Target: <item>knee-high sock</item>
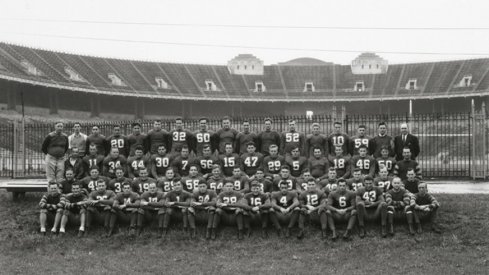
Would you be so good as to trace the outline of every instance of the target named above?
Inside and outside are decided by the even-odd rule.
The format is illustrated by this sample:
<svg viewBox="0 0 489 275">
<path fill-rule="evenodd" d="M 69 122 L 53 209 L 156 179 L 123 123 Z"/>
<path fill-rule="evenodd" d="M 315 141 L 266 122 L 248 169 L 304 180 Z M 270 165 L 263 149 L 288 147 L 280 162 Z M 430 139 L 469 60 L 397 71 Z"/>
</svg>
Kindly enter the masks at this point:
<svg viewBox="0 0 489 275">
<path fill-rule="evenodd" d="M 165 226 L 165 222 L 167 218 L 166 219 L 167 214 L 165 213 L 161 213 L 163 214 L 159 214 L 157 215 L 158 223 L 158 228 L 166 228 Z M 168 217 L 168 221 L 169 223 L 169 219 Z"/>
<path fill-rule="evenodd" d="M 132 212 L 130 215 L 130 228 L 133 229 L 136 227 L 138 217 L 138 213 L 136 212 Z"/>
<path fill-rule="evenodd" d="M 415 211 L 407 211 L 406 213 L 406 217 L 408 224 L 412 224 L 413 222 L 413 216 L 416 223 L 420 223 L 419 218 Z"/>
<path fill-rule="evenodd" d="M 215 212 L 211 211 L 213 212 L 209 212 L 208 215 L 208 219 L 207 228 L 209 229 L 213 227 L 213 224 L 215 216 L 216 215 Z"/>
<path fill-rule="evenodd" d="M 387 215 L 387 209 L 385 204 L 382 204 L 380 211 L 381 217 L 381 225 L 384 226 L 386 225 Z"/>
<path fill-rule="evenodd" d="M 191 229 L 195 229 L 196 228 L 195 223 L 195 218 L 194 214 L 193 214 L 189 212 L 188 215 L 188 222 Z"/>
<path fill-rule="evenodd" d="M 47 214 L 45 213 L 40 213 L 40 227 L 45 229 L 46 228 Z"/>
<path fill-rule="evenodd" d="M 221 216 L 220 214 L 216 212 L 214 216 L 213 222 L 213 226 L 211 226 L 215 229 L 217 229 L 219 225 Z"/>
<path fill-rule="evenodd" d="M 290 221 L 288 227 L 289 228 L 295 227 L 294 226 L 297 221 L 299 217 L 299 215 L 298 211 L 292 211 Z"/>
<path fill-rule="evenodd" d="M 109 226 L 112 230 L 115 226 L 115 224 L 117 220 L 117 216 L 116 213 L 106 213 L 110 215 L 109 219 L 110 219 Z"/>
<path fill-rule="evenodd" d="M 387 210 L 387 219 L 389 224 L 393 224 L 394 214 L 395 213 L 391 211 L 393 210 L 389 210 L 388 212 Z"/>
<path fill-rule="evenodd" d="M 86 222 L 86 226 L 87 228 L 91 228 L 92 224 L 93 216 L 94 214 L 90 211 L 87 212 Z"/>
<path fill-rule="evenodd" d="M 321 212 L 319 215 L 320 222 L 321 226 L 321 230 L 326 230 L 327 228 L 327 216 L 325 212 Z"/>
<path fill-rule="evenodd" d="M 270 219 L 271 220 L 273 224 L 276 229 L 281 229 L 281 226 L 278 220 L 277 214 L 275 212 L 271 212 L 269 215 Z"/>
<path fill-rule="evenodd" d="M 103 212 L 104 218 L 104 226 L 105 228 L 109 228 L 110 224 L 111 213 L 109 211 L 105 211 Z"/>
<path fill-rule="evenodd" d="M 335 225 L 334 220 L 332 215 L 327 215 L 328 224 L 331 231 L 335 231 Z"/>
<path fill-rule="evenodd" d="M 182 220 L 183 226 L 184 228 L 188 228 L 188 217 L 187 212 L 183 212 L 182 210 Z"/>
<path fill-rule="evenodd" d="M 140 213 L 137 213 L 137 226 L 138 228 L 142 228 L 143 221 L 144 217 L 144 215 Z"/>
<path fill-rule="evenodd" d="M 61 212 L 57 212 L 55 218 L 53 228 L 58 228 L 59 225 L 62 217 L 62 213 Z"/>
<path fill-rule="evenodd" d="M 366 213 L 365 205 L 363 203 L 359 203 L 358 205 L 357 203 L 357 217 L 359 222 L 359 226 L 362 227 L 364 227 L 364 221 Z"/>
<path fill-rule="evenodd" d="M 171 213 L 165 213 L 164 216 L 163 224 L 163 228 L 168 228 L 168 226 L 170 222 L 171 217 Z"/>
<path fill-rule="evenodd" d="M 250 225 L 251 217 L 249 215 L 245 215 L 243 216 L 244 226 L 245 228 L 250 229 L 251 226 Z"/>
<path fill-rule="evenodd" d="M 68 216 L 66 215 L 62 215 L 60 227 L 60 229 L 65 229 L 68 221 Z"/>
<path fill-rule="evenodd" d="M 262 223 L 262 228 L 267 228 L 268 226 L 268 220 L 269 216 L 268 213 L 260 213 L 260 219 Z"/>
<path fill-rule="evenodd" d="M 243 230 L 243 215 L 242 213 L 238 213 L 237 215 L 236 213 L 236 219 L 238 230 Z"/>
<path fill-rule="evenodd" d="M 356 219 L 356 215 L 351 215 L 348 222 L 347 229 L 348 230 L 352 230 L 355 224 L 357 217 Z"/>
<path fill-rule="evenodd" d="M 303 230 L 305 226 L 306 214 L 305 214 L 301 212 L 299 216 L 298 223 L 298 225 L 299 229 Z"/>
</svg>

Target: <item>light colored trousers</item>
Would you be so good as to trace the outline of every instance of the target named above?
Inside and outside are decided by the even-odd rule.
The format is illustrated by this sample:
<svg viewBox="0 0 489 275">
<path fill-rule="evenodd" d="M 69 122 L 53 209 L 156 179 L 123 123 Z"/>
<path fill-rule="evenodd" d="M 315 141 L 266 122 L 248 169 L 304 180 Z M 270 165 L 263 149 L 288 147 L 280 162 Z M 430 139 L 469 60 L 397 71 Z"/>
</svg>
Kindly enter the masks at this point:
<svg viewBox="0 0 489 275">
<path fill-rule="evenodd" d="M 64 177 L 64 163 L 65 159 L 64 157 L 58 158 L 52 156 L 48 154 L 47 153 L 45 160 L 46 176 L 49 183 L 49 181 L 53 181 L 60 182 Z"/>
</svg>

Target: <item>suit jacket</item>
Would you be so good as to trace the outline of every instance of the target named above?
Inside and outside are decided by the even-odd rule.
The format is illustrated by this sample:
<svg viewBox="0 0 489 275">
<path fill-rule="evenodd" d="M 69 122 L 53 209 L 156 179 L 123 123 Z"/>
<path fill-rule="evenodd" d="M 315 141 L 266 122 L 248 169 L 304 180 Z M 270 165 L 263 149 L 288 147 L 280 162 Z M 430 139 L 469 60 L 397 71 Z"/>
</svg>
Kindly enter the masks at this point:
<svg viewBox="0 0 489 275">
<path fill-rule="evenodd" d="M 71 165 L 70 158 L 68 157 L 64 164 L 65 166 L 65 171 L 69 168 L 73 170 L 75 180 L 79 180 L 83 178 L 85 173 L 83 162 L 81 158 L 77 158 L 73 166 L 72 163 Z"/>
<path fill-rule="evenodd" d="M 407 146 L 411 149 L 412 157 L 410 157 L 414 160 L 419 155 L 420 151 L 419 145 L 419 141 L 417 137 L 411 134 L 407 134 L 405 143 L 402 139 L 402 135 L 396 136 L 394 139 L 394 143 L 396 156 L 396 160 L 398 160 L 398 161 L 403 159 L 402 152 L 403 152 L 403 148 Z"/>
</svg>

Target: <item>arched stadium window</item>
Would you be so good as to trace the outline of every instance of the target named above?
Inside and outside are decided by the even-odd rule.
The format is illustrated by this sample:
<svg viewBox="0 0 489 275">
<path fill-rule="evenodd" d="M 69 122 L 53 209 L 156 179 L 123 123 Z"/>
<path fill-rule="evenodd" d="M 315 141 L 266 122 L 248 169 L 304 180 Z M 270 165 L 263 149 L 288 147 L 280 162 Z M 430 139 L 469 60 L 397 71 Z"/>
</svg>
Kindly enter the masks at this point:
<svg viewBox="0 0 489 275">
<path fill-rule="evenodd" d="M 472 77 L 472 75 L 464 75 L 464 76 L 460 84 L 462 84 L 459 86 L 465 87 L 469 87 L 473 84 L 471 83 Z"/>
<path fill-rule="evenodd" d="M 358 81 L 355 83 L 354 90 L 357 92 L 361 92 L 365 91 L 365 86 L 363 81 Z"/>
<path fill-rule="evenodd" d="M 315 90 L 315 88 L 313 82 L 305 82 L 305 84 L 303 92 L 314 92 Z"/>
<path fill-rule="evenodd" d="M 156 77 L 155 80 L 157 84 L 157 88 L 165 89 L 169 89 L 169 85 L 168 84 L 164 79 L 160 77 Z"/>
<path fill-rule="evenodd" d="M 406 84 L 406 89 L 409 90 L 416 90 L 417 88 L 417 79 L 409 79 L 407 83 Z"/>
<path fill-rule="evenodd" d="M 254 92 L 265 92 L 266 90 L 266 88 L 264 84 L 262 83 L 264 82 L 258 81 L 256 82 L 255 83 L 255 87 Z"/>
<path fill-rule="evenodd" d="M 217 87 L 214 82 L 213 80 L 206 80 L 205 83 L 207 92 L 208 91 L 217 91 Z"/>
</svg>

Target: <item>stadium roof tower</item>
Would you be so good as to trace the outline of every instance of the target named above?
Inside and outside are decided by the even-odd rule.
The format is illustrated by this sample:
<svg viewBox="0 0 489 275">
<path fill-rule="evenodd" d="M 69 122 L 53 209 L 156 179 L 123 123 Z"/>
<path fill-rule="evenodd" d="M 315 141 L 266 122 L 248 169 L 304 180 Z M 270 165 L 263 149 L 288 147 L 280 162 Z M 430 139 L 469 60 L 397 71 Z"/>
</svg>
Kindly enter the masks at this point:
<svg viewBox="0 0 489 275">
<path fill-rule="evenodd" d="M 251 54 L 241 54 L 228 61 L 228 69 L 231 74 L 244 75 L 263 75 L 264 71 L 263 65 L 263 61 Z"/>
<path fill-rule="evenodd" d="M 279 65 L 290 66 L 314 66 L 329 65 L 333 65 L 333 63 L 331 62 L 327 62 L 319 59 L 308 57 L 300 57 L 302 58 L 298 58 L 290 60 L 285 62 L 279 63 Z"/>
<path fill-rule="evenodd" d="M 352 73 L 355 74 L 385 74 L 388 68 L 388 64 L 387 60 L 386 60 L 374 53 L 367 52 L 361 54 L 356 58 L 352 61 L 351 65 Z"/>
</svg>

